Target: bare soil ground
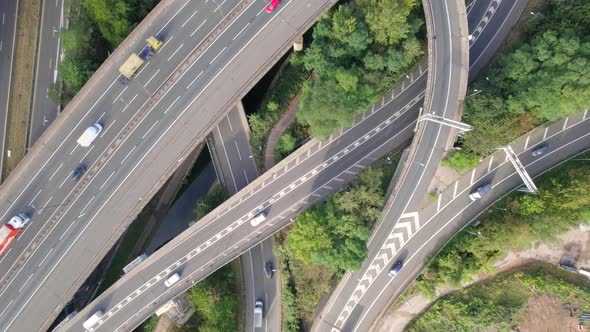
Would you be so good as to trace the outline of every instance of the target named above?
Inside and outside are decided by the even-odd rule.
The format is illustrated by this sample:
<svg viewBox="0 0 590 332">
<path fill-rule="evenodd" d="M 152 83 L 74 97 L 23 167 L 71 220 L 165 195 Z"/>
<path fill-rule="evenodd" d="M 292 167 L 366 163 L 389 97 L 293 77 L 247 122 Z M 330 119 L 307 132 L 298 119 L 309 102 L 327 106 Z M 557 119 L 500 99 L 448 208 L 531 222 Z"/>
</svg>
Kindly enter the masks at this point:
<svg viewBox="0 0 590 332">
<path fill-rule="evenodd" d="M 533 332 L 576 331 L 587 331 L 589 330 L 578 324 L 578 320 L 575 316 L 577 312 L 577 308 L 573 307 L 569 304 L 564 303 L 561 299 L 555 296 L 547 295 L 534 295 L 529 298 L 524 319 L 524 323 L 519 326 L 520 332 Z"/>
<path fill-rule="evenodd" d="M 37 43 L 40 15 L 40 0 L 19 0 L 15 49 L 8 116 L 6 135 L 5 149 L 11 149 L 11 158 L 5 157 L 2 171 L 3 175 L 2 178 L 6 178 L 9 174 L 23 158 L 25 154 L 29 113 L 31 103 L 35 64 Z M 6 157 L 6 152 L 2 151 Z"/>
</svg>

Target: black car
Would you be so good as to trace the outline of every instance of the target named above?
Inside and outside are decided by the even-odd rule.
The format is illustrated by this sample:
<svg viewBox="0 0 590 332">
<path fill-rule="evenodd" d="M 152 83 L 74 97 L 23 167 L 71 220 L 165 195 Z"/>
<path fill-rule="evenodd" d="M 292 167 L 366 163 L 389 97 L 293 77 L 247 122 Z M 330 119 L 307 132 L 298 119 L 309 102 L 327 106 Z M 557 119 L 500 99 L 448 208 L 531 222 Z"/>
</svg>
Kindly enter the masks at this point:
<svg viewBox="0 0 590 332">
<path fill-rule="evenodd" d="M 398 260 L 392 267 L 389 272 L 388 275 L 388 276 L 393 278 L 394 277 L 400 272 L 403 266 L 403 262 L 402 260 Z"/>
<path fill-rule="evenodd" d="M 79 165 L 74 171 L 72 175 L 75 181 L 78 181 L 82 176 L 85 172 L 86 170 L 86 166 L 82 165 Z"/>
<path fill-rule="evenodd" d="M 265 264 L 265 270 L 266 276 L 267 278 L 271 278 L 273 277 L 273 273 L 274 271 L 272 261 L 271 263 L 270 261 Z"/>
</svg>

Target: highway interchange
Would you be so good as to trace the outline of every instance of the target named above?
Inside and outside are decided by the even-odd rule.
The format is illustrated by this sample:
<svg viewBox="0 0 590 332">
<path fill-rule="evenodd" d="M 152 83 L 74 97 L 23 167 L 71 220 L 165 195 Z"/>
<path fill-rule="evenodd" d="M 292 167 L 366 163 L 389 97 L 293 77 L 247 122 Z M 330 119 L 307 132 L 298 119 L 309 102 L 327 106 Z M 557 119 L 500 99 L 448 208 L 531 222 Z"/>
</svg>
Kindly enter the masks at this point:
<svg viewBox="0 0 590 332">
<path fill-rule="evenodd" d="M 371 109 L 356 120 L 354 126 L 331 138 L 329 142 L 312 141 L 297 151 L 274 168 L 246 187 L 244 191 L 233 197 L 212 213 L 155 254 L 144 264 L 116 284 L 115 289 L 111 289 L 101 296 L 67 325 L 65 329 L 80 330 L 80 325 L 93 311 L 101 309 L 108 313 L 101 325 L 99 330 L 129 330 L 140 323 L 160 305 L 216 269 L 290 222 L 291 218 L 298 212 L 329 193 L 336 191 L 354 178 L 357 173 L 372 162 L 392 149 L 405 146 L 412 135 L 419 109 L 423 101 L 426 79 L 425 70 L 426 66 L 422 64 L 395 90 L 374 105 Z M 198 140 L 193 137 L 206 134 L 205 129 L 199 131 L 193 128 L 204 128 L 215 120 L 208 121 L 199 115 L 199 119 L 183 119 L 185 128 L 191 128 L 189 133 L 179 131 L 171 138 L 161 136 L 155 141 L 160 143 L 158 147 L 154 145 L 153 140 L 159 134 L 165 133 L 169 130 L 162 123 L 167 120 L 170 129 L 179 118 L 166 120 L 162 113 L 157 117 L 152 117 L 152 122 L 148 123 L 151 115 L 161 107 L 157 105 L 140 125 L 139 130 L 130 132 L 129 136 L 124 136 L 125 142 L 118 144 L 114 143 L 114 149 L 121 149 L 121 153 L 115 153 L 103 158 L 108 160 L 102 165 L 99 174 L 88 174 L 94 177 L 83 185 L 99 192 L 96 196 L 86 195 L 84 204 L 78 203 L 68 206 L 66 213 L 71 221 L 69 225 L 55 225 L 62 229 L 53 232 L 54 239 L 60 236 L 70 236 L 67 234 L 78 234 L 73 244 L 66 241 L 58 242 L 56 249 L 40 247 L 39 252 L 47 253 L 44 255 L 36 254 L 28 258 L 23 271 L 28 267 L 30 271 L 45 265 L 53 267 L 42 281 L 47 285 L 51 285 L 51 290 L 45 289 L 39 290 L 41 276 L 20 271 L 21 277 L 14 281 L 13 285 L 3 290 L 0 299 L 8 304 L 0 316 L 0 325 L 6 327 L 4 330 L 33 329 L 40 324 L 49 324 L 40 318 L 35 321 L 31 319 L 15 321 L 19 314 L 29 317 L 33 314 L 26 311 L 35 310 L 27 306 L 31 298 L 25 300 L 21 292 L 34 295 L 44 299 L 53 299 L 57 304 L 64 299 L 71 290 L 71 285 L 76 285 L 75 281 L 70 284 L 68 278 L 51 276 L 51 272 L 61 263 L 60 269 L 73 272 L 69 279 L 75 280 L 77 276 L 75 271 L 91 267 L 93 262 L 86 267 L 77 266 L 76 262 L 84 261 L 84 253 L 80 252 L 81 248 L 88 247 L 90 252 L 100 252 L 96 248 L 108 248 L 98 235 L 111 225 L 114 229 L 129 221 L 127 217 L 130 211 L 136 211 L 142 204 L 129 199 L 137 197 L 141 200 L 149 198 L 146 188 L 154 188 L 161 179 L 155 175 L 163 174 L 169 165 L 159 166 L 141 164 L 148 154 L 154 160 L 175 160 L 171 156 L 182 156 L 183 148 Z M 22 179 L 9 178 L 11 186 L 22 187 L 31 181 L 27 187 L 36 188 L 27 192 L 28 197 L 17 197 L 6 195 L 5 187 L 0 193 L 5 218 L 8 212 L 7 206 L 17 205 L 16 200 L 23 202 L 32 198 L 31 205 L 38 215 L 46 213 L 44 209 L 50 209 L 53 196 L 46 195 L 43 191 L 44 181 L 51 182 L 53 177 L 66 176 L 58 189 L 65 185 L 73 165 L 77 164 L 76 158 L 100 158 L 90 150 L 82 156 L 80 148 L 71 150 L 70 155 L 77 156 L 68 166 L 63 164 L 49 171 L 42 169 L 38 172 L 53 176 L 48 180 L 47 176 L 35 186 L 30 176 Z M 110 93 L 112 106 L 108 113 L 118 112 L 116 120 L 125 119 L 122 115 L 133 101 L 138 107 L 141 100 L 148 102 L 149 93 L 145 93 L 138 97 L 142 91 L 133 83 L 122 91 L 120 87 L 117 92 L 122 94 L 129 88 L 127 96 L 133 98 L 125 100 L 125 96 L 112 97 L 114 93 Z M 25 162 L 31 165 L 40 160 L 47 160 L 47 155 L 59 149 L 68 150 L 56 143 L 55 137 L 67 133 L 61 130 L 44 135 L 41 139 L 43 145 L 35 145 L 36 154 L 31 154 Z M 214 79 L 205 79 L 204 68 L 199 74 L 198 69 L 192 73 L 192 79 L 203 77 L 204 82 L 210 82 L 211 87 L 201 91 L 202 98 L 208 102 L 217 95 L 215 89 L 222 81 L 222 74 L 209 73 Z M 569 149 L 580 149 L 587 141 L 587 137 L 570 128 L 580 128 L 573 125 L 567 126 L 567 121 L 563 133 L 574 133 L 578 139 L 576 144 L 565 145 L 561 152 L 547 155 L 556 158 L 562 158 L 570 153 Z M 160 100 L 162 104 L 175 106 L 163 110 L 163 114 L 182 115 L 187 108 L 183 110 L 181 106 L 191 104 L 190 98 L 180 97 L 167 97 L 167 101 Z M 146 82 L 144 88 L 159 74 L 162 63 L 153 67 L 143 66 L 147 75 L 139 74 L 134 82 Z M 256 213 L 263 210 L 269 214 L 269 219 L 254 233 L 248 221 Z M 182 271 L 181 284 L 166 290 L 161 281 L 174 271 Z M 61 126 L 78 126 L 71 111 L 63 118 L 59 118 L 57 124 L 51 127 L 50 132 Z M 32 241 L 35 231 L 28 229 L 13 248 L 24 247 Z M 6 264 L 12 264 L 17 257 L 5 255 L 0 262 L 0 268 L 4 270 Z M 109 151 L 107 142 L 96 141 L 95 152 L 104 150 Z M 370 326 L 373 318 L 368 317 L 360 320 L 363 325 L 358 324 L 355 328 Z M 217 56 L 224 53 L 229 46 L 224 46 L 212 59 L 210 64 L 217 61 Z M 106 107 L 104 113 L 100 114 L 100 110 L 94 112 L 101 120 L 108 121 L 109 116 L 105 116 Z M 52 253 L 63 252 L 69 253 L 67 259 L 58 258 Z M 247 23 L 245 30 L 238 31 L 235 37 L 249 30 L 255 24 Z M 35 205 L 35 199 L 49 201 L 40 207 Z M 168 56 L 160 53 L 151 61 L 155 62 Z M 236 83 L 234 87 L 237 91 L 243 82 L 233 82 L 234 75 L 228 82 Z M 117 231 L 105 235 L 101 238 L 116 238 Z M 118 171 L 128 165 L 134 165 L 130 172 Z M 219 102 L 210 109 L 224 109 L 223 107 L 215 108 L 218 104 L 227 100 L 218 96 Z M 388 296 L 378 296 L 375 301 L 387 302 Z M 424 197 L 422 197 L 411 203 L 418 208 Z M 419 159 L 417 163 L 430 166 L 427 159 Z M 181 53 L 183 43 L 178 47 L 169 52 Z M 90 223 L 96 218 L 100 218 L 100 226 Z M 83 91 L 88 95 L 101 93 L 99 91 Z M 125 183 L 124 194 L 116 191 Z M 70 250 L 77 243 L 84 243 L 76 250 Z M 49 304 L 46 309 L 53 310 L 52 316 L 58 313 Z M 109 205 L 109 201 L 118 202 L 121 206 Z M 87 214 L 95 214 L 87 224 Z M 194 83 L 185 80 L 185 84 L 193 84 L 197 86 L 201 81 Z M 147 137 L 152 137 L 152 142 L 142 142 Z M 103 141 L 110 140 L 106 130 Z M 60 185 L 56 183 L 46 183 L 48 187 Z M 193 13 L 187 10 L 183 12 L 187 17 Z M 353 313 L 356 318 L 362 311 L 357 310 Z M 357 322 L 347 317 L 343 322 Z M 64 189 L 73 188 L 73 183 L 69 183 Z M 450 103 L 457 103 L 456 98 L 450 98 Z M 66 193 L 61 193 L 61 200 L 66 199 Z M 444 98 L 435 94 L 433 100 Z M 119 130 L 114 130 L 115 133 L 124 131 L 122 125 Z M 132 146 L 126 142 L 141 142 Z M 94 120 L 88 120 L 85 125 L 92 124 Z M 558 139 L 558 135 L 551 135 L 551 139 Z M 18 173 L 27 174 L 19 167 Z M 39 285 L 36 290 L 32 290 L 32 285 Z M 137 169 L 133 178 L 127 178 Z M 98 202 L 104 202 L 103 206 L 98 208 Z M 579 122 L 580 126 L 587 125 L 587 122 Z M 556 160 L 547 159 L 548 165 Z M 460 95 L 460 91 L 454 91 L 453 95 Z M 179 15 L 178 20 L 172 20 L 168 22 L 182 21 Z M 228 49 L 227 55 L 236 52 Z M 105 187 L 105 194 L 100 192 L 103 188 L 98 185 Z M 183 146 L 173 146 L 183 141 Z M 442 139 L 442 146 L 449 142 Z M 169 53 L 169 59 L 177 55 Z M 411 267 L 406 269 L 408 273 L 413 271 Z M 376 316 L 377 312 L 371 311 L 372 316 Z M 150 32 L 144 32 L 144 36 L 149 36 Z M 452 85 L 448 85 L 447 96 Z M 98 213 L 103 207 L 106 212 Z M 441 137 L 449 137 L 444 132 Z M 203 107 L 202 113 L 209 108 Z M 436 33 L 439 39 L 443 35 Z M 446 50 L 437 50 L 440 54 Z M 74 197 L 81 197 L 78 192 Z M 112 193 L 106 200 L 107 193 Z M 120 185 L 114 189 L 115 183 Z M 398 278 L 399 282 L 406 278 Z M 13 303 L 14 299 L 21 302 Z M 170 74 L 174 68 L 169 68 Z M 175 144 L 165 144 L 172 141 Z M 28 236 L 28 241 L 22 240 Z M 153 118 L 159 119 L 154 123 Z M 183 22 L 176 22 L 177 26 Z M 572 120 L 570 124 L 577 123 Z M 38 156 L 45 154 L 44 158 Z M 124 53 L 119 58 L 125 57 Z M 176 83 L 182 82 L 182 78 Z M 214 92 L 208 92 L 210 88 Z M 537 167 L 542 163 L 536 163 Z M 466 194 L 460 197 L 466 198 Z M 418 250 L 420 254 L 424 251 Z M 580 117 L 585 118 L 586 114 Z M 114 82 L 109 87 L 113 87 Z"/>
<path fill-rule="evenodd" d="M 0 263 L 0 268 L 4 271 L 1 295 L 7 304 L 0 316 L 0 325 L 6 330 L 36 330 L 35 326 L 47 326 L 79 285 L 145 203 L 174 169 L 178 159 L 205 137 L 211 124 L 241 96 L 272 63 L 271 59 L 291 47 L 291 40 L 310 26 L 318 15 L 328 7 L 329 2 L 287 2 L 271 16 L 262 15 L 266 3 L 261 1 L 238 2 L 229 0 L 220 5 L 210 2 L 204 5 L 206 9 L 198 11 L 199 4 L 183 1 L 176 7 L 158 6 L 148 17 L 148 23 L 135 30 L 124 44 L 115 52 L 62 114 L 41 137 L 19 167 L 7 180 L 0 195 L 3 218 L 24 210 L 34 215 L 32 222 Z M 125 88 L 117 84 L 117 67 L 130 53 L 139 50 L 144 44 L 143 40 L 154 33 L 167 42 Z M 105 124 L 105 129 L 92 147 L 85 150 L 76 146 L 75 140 L 85 127 L 98 121 Z M 78 184 L 69 179 L 71 172 L 80 163 L 86 163 L 89 170 Z M 195 49 L 199 56 L 188 57 L 181 65 L 182 76 L 176 74 L 168 79 L 178 62 Z M 20 314 L 28 315 L 28 310 L 35 311 L 37 320 L 16 320 Z M 231 25 L 213 30 L 224 17 Z M 43 307 L 32 301 L 33 297 L 45 299 Z M 166 86 L 155 95 L 150 95 L 165 82 Z M 66 275 L 51 273 L 59 267 L 59 271 L 69 271 Z M 289 18 L 280 16 L 284 10 L 291 11 Z M 144 104 L 151 109 L 136 112 Z M 240 12 L 229 11 L 239 5 Z M 300 27 L 301 31 L 290 27 Z"/>
</svg>

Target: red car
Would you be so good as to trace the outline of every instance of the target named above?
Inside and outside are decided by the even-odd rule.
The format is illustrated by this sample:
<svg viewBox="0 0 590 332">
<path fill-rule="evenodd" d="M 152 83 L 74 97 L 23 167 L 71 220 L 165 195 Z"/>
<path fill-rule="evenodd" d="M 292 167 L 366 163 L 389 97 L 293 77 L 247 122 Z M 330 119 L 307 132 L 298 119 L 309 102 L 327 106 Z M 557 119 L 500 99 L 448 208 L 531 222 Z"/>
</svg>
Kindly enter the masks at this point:
<svg viewBox="0 0 590 332">
<path fill-rule="evenodd" d="M 268 13 L 272 13 L 280 4 L 280 0 L 271 0 L 271 1 L 266 7 L 266 12 Z"/>
</svg>

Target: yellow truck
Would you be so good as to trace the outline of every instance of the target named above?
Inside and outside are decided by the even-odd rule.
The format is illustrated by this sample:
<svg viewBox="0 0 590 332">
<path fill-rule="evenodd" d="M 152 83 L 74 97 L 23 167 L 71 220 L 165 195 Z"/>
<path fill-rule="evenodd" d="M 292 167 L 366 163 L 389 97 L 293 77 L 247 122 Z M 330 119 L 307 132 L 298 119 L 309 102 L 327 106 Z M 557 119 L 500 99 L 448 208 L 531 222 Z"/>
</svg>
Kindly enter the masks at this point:
<svg viewBox="0 0 590 332">
<path fill-rule="evenodd" d="M 119 80 L 122 84 L 126 84 L 132 77 L 136 71 L 140 68 L 142 64 L 152 56 L 161 46 L 163 42 L 152 36 L 146 40 L 148 44 L 137 54 L 133 54 L 120 66 L 119 71 L 121 75 Z"/>
</svg>

